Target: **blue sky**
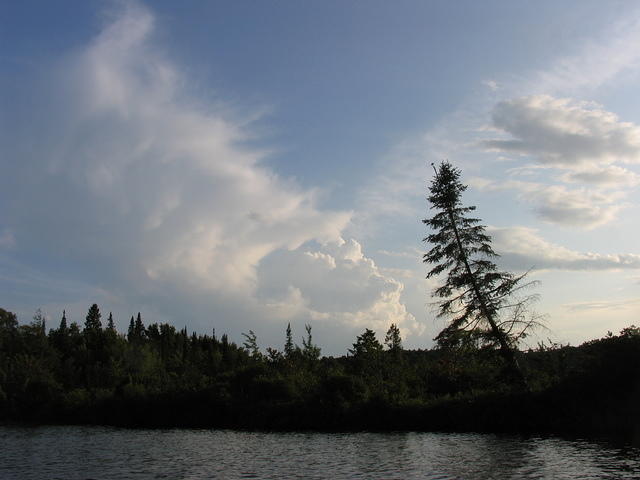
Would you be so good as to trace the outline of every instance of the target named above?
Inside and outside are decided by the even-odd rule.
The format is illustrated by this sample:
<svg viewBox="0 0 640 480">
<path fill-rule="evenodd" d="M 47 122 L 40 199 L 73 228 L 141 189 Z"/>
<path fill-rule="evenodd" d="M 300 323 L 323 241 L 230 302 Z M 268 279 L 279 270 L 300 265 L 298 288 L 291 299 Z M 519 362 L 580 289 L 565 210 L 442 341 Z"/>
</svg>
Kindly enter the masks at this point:
<svg viewBox="0 0 640 480">
<path fill-rule="evenodd" d="M 489 228 L 502 266 L 541 281 L 537 311 L 548 316 L 538 339 L 577 343 L 640 321 L 639 207 L 640 155 L 639 73 L 640 9 L 631 2 L 188 2 L 5 2 L 0 3 L 0 212 L 0 305 L 28 321 L 38 307 L 56 324 L 64 308 L 79 324 L 94 301 L 124 329 L 131 315 L 141 311 L 146 322 L 166 321 L 204 333 L 214 327 L 240 340 L 242 332 L 253 328 L 262 346 L 279 346 L 288 321 L 300 337 L 309 322 L 325 354 L 342 354 L 364 328 L 374 328 L 382 335 L 392 321 L 400 325 L 407 347 L 428 348 L 444 320 L 435 319 L 429 293 L 438 281 L 425 280 L 423 218 L 429 214 L 425 200 L 430 164 L 446 157 L 460 168 L 469 187 L 465 199 Z"/>
</svg>

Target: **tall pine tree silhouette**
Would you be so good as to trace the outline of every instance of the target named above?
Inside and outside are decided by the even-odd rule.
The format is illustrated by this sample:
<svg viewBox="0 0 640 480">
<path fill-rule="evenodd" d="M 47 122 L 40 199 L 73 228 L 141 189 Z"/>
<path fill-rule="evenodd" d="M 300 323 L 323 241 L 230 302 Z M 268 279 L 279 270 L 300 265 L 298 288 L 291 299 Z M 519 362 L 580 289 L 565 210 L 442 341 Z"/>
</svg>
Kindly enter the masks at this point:
<svg viewBox="0 0 640 480">
<path fill-rule="evenodd" d="M 514 383 L 524 386 L 525 382 L 515 355 L 517 339 L 536 323 L 524 321 L 521 315 L 504 318 L 501 311 L 515 292 L 530 284 L 523 285 L 522 281 L 526 275 L 515 276 L 508 272 L 499 271 L 493 260 L 498 257 L 491 245 L 491 237 L 485 233 L 485 228 L 477 218 L 473 218 L 468 215 L 475 210 L 476 206 L 463 206 L 461 197 L 467 186 L 460 182 L 460 171 L 447 162 L 442 162 L 435 171 L 435 176 L 429 188 L 429 201 L 436 212 L 434 216 L 423 221 L 433 231 L 424 240 L 433 246 L 423 257 L 423 262 L 434 265 L 428 273 L 427 278 L 443 275 L 443 283 L 433 291 L 433 296 L 440 298 L 439 315 L 450 319 L 449 324 L 435 337 L 440 345 L 452 345 L 469 336 L 475 341 L 487 345 L 497 345 Z M 522 327 L 517 336 L 513 330 L 518 326 Z"/>
<path fill-rule="evenodd" d="M 85 332 L 98 332 L 102 329 L 101 316 L 99 309 L 97 304 L 93 304 L 90 308 L 87 314 L 84 328 Z"/>
</svg>

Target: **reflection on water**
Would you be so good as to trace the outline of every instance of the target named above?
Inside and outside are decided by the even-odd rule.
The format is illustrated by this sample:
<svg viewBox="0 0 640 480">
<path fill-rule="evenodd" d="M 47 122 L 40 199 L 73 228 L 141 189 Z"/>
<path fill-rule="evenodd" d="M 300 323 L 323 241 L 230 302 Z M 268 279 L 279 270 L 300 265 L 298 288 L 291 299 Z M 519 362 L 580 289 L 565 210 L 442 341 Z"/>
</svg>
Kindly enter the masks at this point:
<svg viewBox="0 0 640 480">
<path fill-rule="evenodd" d="M 53 479 L 136 479 L 279 478 L 493 479 L 619 479 L 640 477 L 640 449 L 582 441 L 571 441 L 554 438 L 523 438 L 478 434 L 410 433 L 381 434 L 377 433 L 335 434 L 305 433 L 260 433 L 205 430 L 130 430 L 96 427 L 54 427 L 22 428 L 0 427 L 0 478 L 4 480 Z"/>
</svg>

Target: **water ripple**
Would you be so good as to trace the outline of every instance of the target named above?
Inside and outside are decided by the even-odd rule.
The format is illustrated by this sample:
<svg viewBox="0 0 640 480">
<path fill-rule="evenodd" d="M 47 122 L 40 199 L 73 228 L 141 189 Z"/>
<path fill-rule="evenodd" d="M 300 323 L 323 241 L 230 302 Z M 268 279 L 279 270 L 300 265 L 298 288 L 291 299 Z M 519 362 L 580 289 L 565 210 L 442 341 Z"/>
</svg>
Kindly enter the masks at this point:
<svg viewBox="0 0 640 480">
<path fill-rule="evenodd" d="M 97 427 L 49 427 L 27 428 L 0 427 L 0 478 L 4 480 L 59 479 L 71 480 L 148 479 L 269 479 L 293 478 L 316 479 L 432 479 L 436 480 L 495 479 L 628 479 L 640 477 L 640 450 L 630 447 L 615 447 L 607 444 L 554 438 L 524 438 L 477 434 L 411 433 L 380 434 L 376 433 L 336 434 L 304 433 L 264 433 L 208 430 L 131 430 Z"/>
</svg>

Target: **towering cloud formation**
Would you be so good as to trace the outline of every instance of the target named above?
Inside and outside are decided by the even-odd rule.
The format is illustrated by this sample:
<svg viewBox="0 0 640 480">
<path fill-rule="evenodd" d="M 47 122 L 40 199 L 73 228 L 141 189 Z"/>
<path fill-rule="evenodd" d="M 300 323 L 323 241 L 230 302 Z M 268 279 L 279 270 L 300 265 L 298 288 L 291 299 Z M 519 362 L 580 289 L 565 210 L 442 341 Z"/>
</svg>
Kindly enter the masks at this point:
<svg viewBox="0 0 640 480">
<path fill-rule="evenodd" d="M 364 255 L 360 245 L 356 240 L 345 241 L 340 239 L 335 242 L 330 242 L 314 250 L 301 249 L 294 251 L 283 251 L 266 260 L 259 270 L 266 280 L 261 285 L 260 294 L 271 299 L 268 303 L 269 308 L 286 318 L 296 318 L 336 320 L 345 325 L 386 330 L 392 322 L 399 325 L 407 332 L 422 332 L 423 328 L 399 300 L 404 286 L 395 279 L 385 276 L 372 260 Z"/>
<path fill-rule="evenodd" d="M 5 154 L 16 160 L 3 170 L 5 179 L 12 178 L 1 194 L 5 207 L 0 222 L 0 248 L 11 248 L 22 261 L 46 272 L 53 265 L 59 277 L 66 274 L 103 288 L 111 296 L 127 298 L 123 303 L 139 309 L 141 303 L 153 304 L 160 310 L 169 303 L 188 318 L 206 311 L 223 311 L 230 316 L 249 316 L 276 301 L 263 291 L 258 299 L 256 290 L 272 283 L 273 279 L 297 292 L 316 318 L 358 322 L 364 316 L 375 322 L 390 318 L 388 310 L 400 312 L 393 318 L 400 322 L 409 317 L 398 300 L 402 285 L 381 275 L 359 250 L 349 257 L 340 235 L 350 219 L 350 212 L 321 210 L 315 190 L 307 190 L 281 177 L 264 165 L 265 152 L 242 145 L 251 138 L 250 125 L 227 108 L 203 104 L 189 91 L 185 77 L 153 46 L 154 17 L 146 9 L 130 4 L 91 44 L 68 61 L 44 94 L 45 107 L 33 114 L 34 137 L 30 146 L 5 147 Z M 323 263 L 329 252 L 297 249 L 310 241 L 334 246 L 341 251 L 334 259 L 343 274 L 367 267 L 365 283 L 330 273 Z M 286 266 L 270 264 L 258 280 L 257 266 L 274 252 L 290 251 Z M 335 296 L 322 293 L 327 286 L 312 281 L 339 281 L 348 283 L 338 303 Z M 318 277 L 306 277 L 309 262 L 315 263 Z M 347 292 L 359 300 L 350 305 Z"/>
</svg>

